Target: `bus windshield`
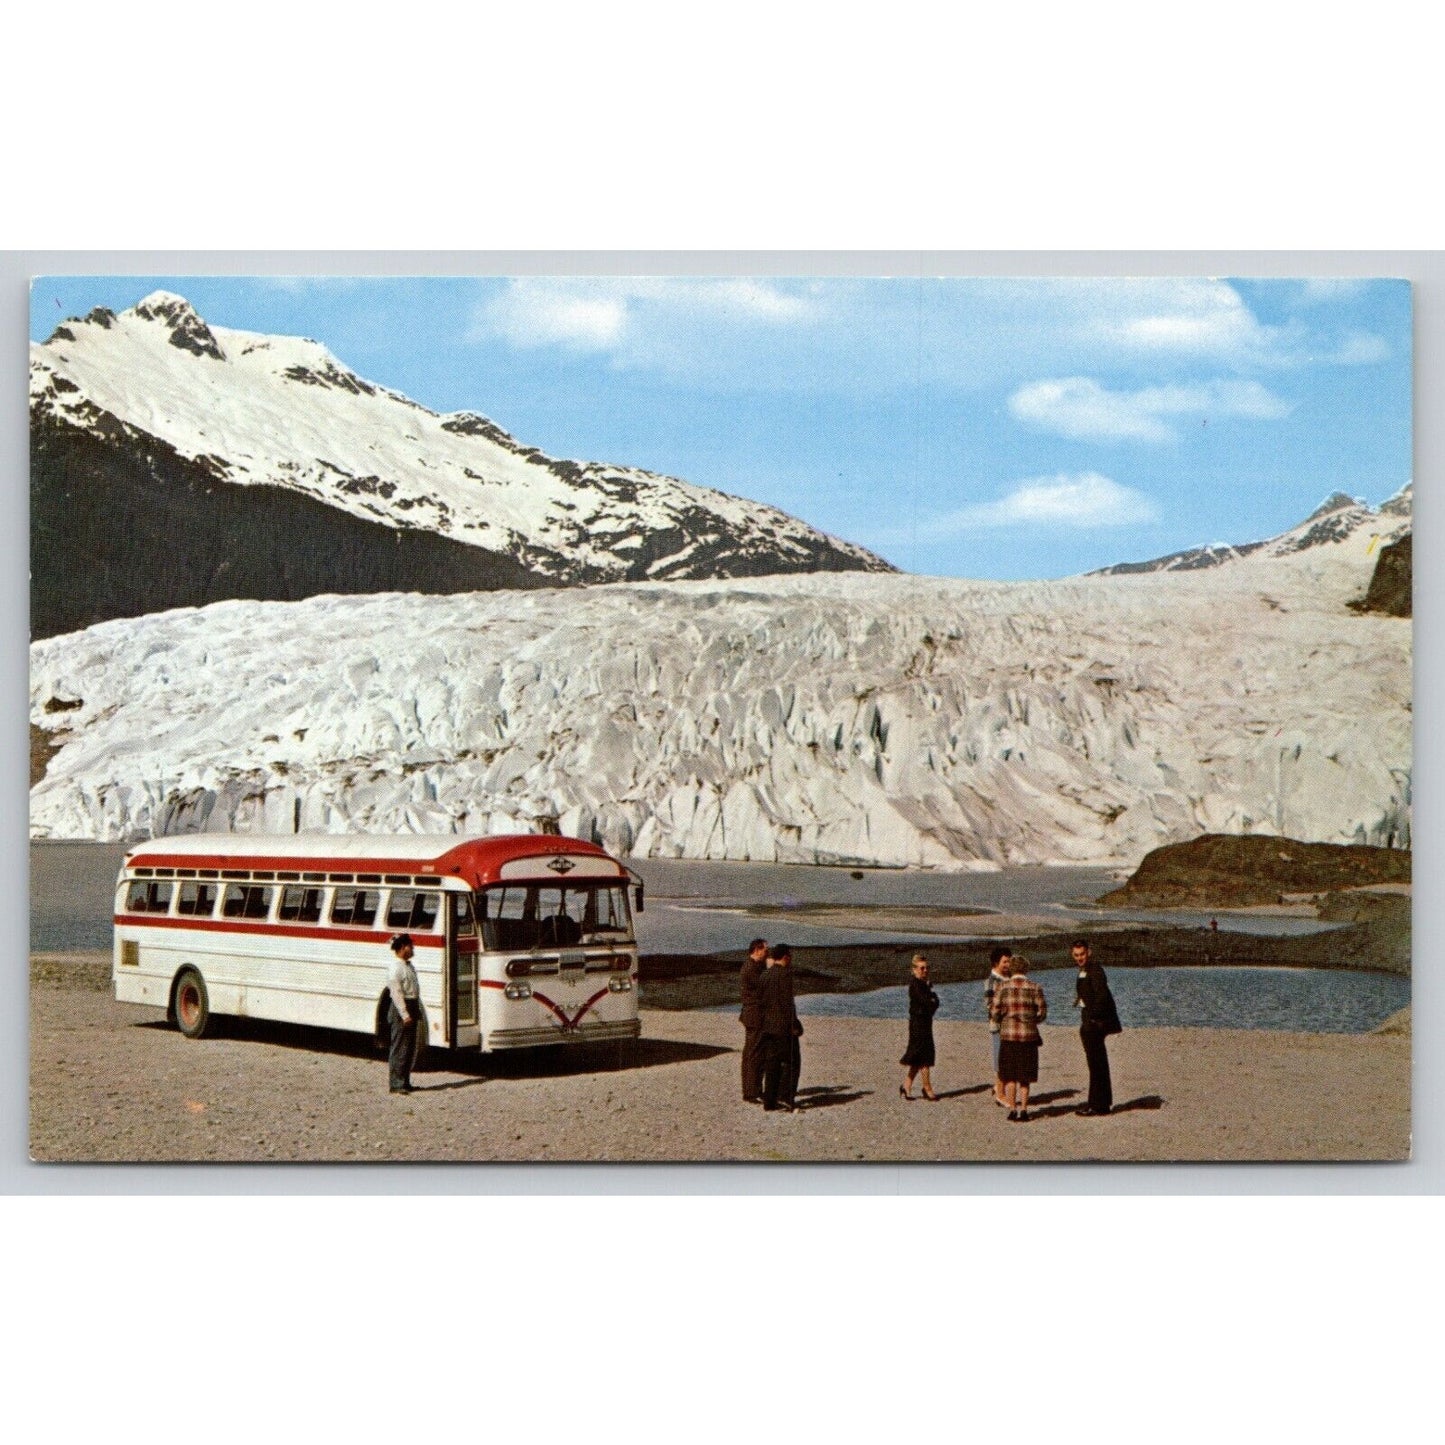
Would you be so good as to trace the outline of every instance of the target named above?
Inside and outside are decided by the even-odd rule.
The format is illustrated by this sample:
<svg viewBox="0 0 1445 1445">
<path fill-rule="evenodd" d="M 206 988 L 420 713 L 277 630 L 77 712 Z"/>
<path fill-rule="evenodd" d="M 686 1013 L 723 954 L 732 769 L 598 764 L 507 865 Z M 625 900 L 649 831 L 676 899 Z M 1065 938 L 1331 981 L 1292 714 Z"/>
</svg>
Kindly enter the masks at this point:
<svg viewBox="0 0 1445 1445">
<path fill-rule="evenodd" d="M 632 929 L 625 883 L 580 883 L 574 884 L 513 883 L 492 887 L 479 896 L 484 947 L 489 950 L 531 949 L 632 942 Z"/>
</svg>

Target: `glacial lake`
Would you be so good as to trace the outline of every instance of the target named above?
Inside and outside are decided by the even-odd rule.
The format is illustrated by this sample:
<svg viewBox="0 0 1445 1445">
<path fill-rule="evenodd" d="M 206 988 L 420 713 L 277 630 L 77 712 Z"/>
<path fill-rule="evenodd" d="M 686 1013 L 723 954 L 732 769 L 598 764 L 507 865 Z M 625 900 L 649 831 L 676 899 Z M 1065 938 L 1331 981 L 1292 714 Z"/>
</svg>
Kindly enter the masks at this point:
<svg viewBox="0 0 1445 1445">
<path fill-rule="evenodd" d="M 1261 1029 L 1327 1033 L 1367 1033 L 1411 1001 L 1410 980 L 1393 975 L 1352 971 L 1241 966 L 1228 968 L 1201 967 L 1106 970 L 1125 1029 L 1154 1026 Z M 856 994 L 804 995 L 796 1000 L 800 1016 L 839 1016 L 907 1020 L 908 1005 L 905 985 Z M 1043 987 L 1049 1010 L 1045 1036 L 1056 1029 L 1077 1029 L 1077 1011 L 1072 1007 L 1076 974 L 1074 969 L 1036 970 L 1029 976 Z M 937 985 L 941 1003 L 936 1019 L 983 1021 L 983 982 Z"/>
<path fill-rule="evenodd" d="M 1040 914 L 1059 929 L 1085 933 L 1103 923 L 1142 922 L 1180 928 L 1207 928 L 1212 917 L 1221 931 L 1280 937 L 1325 931 L 1337 926 L 1298 916 L 1177 910 L 1099 909 L 1092 902 L 1124 881 L 1125 871 L 1107 867 L 1020 867 L 991 872 L 946 873 L 928 870 L 872 869 L 651 859 L 627 861 L 647 884 L 646 911 L 635 920 L 643 953 L 715 953 L 742 950 L 752 936 L 783 939 L 800 946 L 826 946 L 989 936 L 985 933 L 951 934 L 934 928 L 882 923 L 869 916 L 872 909 L 901 907 L 923 910 L 977 909 L 1004 914 Z M 809 921 L 809 911 L 823 905 L 847 913 L 847 926 Z M 758 905 L 774 910 L 763 918 L 747 911 Z"/>
</svg>

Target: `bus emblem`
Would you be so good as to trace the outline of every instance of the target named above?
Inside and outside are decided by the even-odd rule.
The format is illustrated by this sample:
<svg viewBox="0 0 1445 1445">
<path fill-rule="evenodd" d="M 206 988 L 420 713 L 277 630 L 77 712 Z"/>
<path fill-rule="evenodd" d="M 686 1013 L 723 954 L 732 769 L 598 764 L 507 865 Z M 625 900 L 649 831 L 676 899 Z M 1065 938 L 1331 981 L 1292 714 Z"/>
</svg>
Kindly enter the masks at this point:
<svg viewBox="0 0 1445 1445">
<path fill-rule="evenodd" d="M 564 874 L 574 868 L 575 864 L 569 859 L 563 856 L 556 856 L 550 860 L 546 866 L 551 870 L 559 874 Z"/>
</svg>

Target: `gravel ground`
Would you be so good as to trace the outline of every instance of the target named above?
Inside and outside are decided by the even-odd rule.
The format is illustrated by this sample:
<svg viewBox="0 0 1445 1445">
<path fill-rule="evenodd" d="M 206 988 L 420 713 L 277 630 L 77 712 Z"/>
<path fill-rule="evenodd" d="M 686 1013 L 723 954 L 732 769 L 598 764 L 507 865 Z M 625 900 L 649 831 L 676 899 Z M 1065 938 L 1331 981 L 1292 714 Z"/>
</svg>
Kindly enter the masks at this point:
<svg viewBox="0 0 1445 1445">
<path fill-rule="evenodd" d="M 37 1161 L 670 1161 L 1329 1160 L 1406 1158 L 1409 1152 L 1410 1038 L 1407 1031 L 1361 1035 L 1316 1035 L 1230 1030 L 1138 1029 L 1110 1041 L 1117 1110 L 1109 1119 L 1077 1118 L 1088 1080 L 1076 1033 L 1049 1031 L 1030 1123 L 1012 1125 L 990 1101 L 986 1076 L 987 1036 L 983 1023 L 937 1023 L 939 1103 L 906 1102 L 897 1094 L 906 1025 L 894 1021 L 808 1018 L 798 1114 L 766 1114 L 738 1098 L 740 1027 L 729 1014 L 643 1010 L 643 1035 L 620 1066 L 613 1046 L 451 1061 L 417 1075 L 412 1096 L 388 1095 L 385 1063 L 364 1038 L 253 1021 L 230 1021 L 216 1037 L 188 1042 L 156 1010 L 114 1002 L 103 955 L 48 955 L 32 960 L 30 1149 Z"/>
</svg>

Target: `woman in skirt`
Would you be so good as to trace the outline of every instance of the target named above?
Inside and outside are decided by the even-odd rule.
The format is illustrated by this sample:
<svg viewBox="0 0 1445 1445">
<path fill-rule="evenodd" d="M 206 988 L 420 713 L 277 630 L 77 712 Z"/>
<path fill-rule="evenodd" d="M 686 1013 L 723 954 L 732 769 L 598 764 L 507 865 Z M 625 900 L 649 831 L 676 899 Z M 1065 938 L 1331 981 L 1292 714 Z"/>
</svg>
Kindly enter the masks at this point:
<svg viewBox="0 0 1445 1445">
<path fill-rule="evenodd" d="M 900 1085 L 900 1094 L 906 1099 L 912 1100 L 911 1090 L 915 1077 L 922 1075 L 922 1097 L 930 1101 L 938 1101 L 932 1088 L 930 1070 L 935 1061 L 935 1050 L 932 1027 L 933 1016 L 939 1006 L 939 999 L 929 982 L 929 965 L 924 956 L 915 954 L 912 961 L 909 988 L 909 1031 L 906 1051 L 899 1063 L 907 1068 L 906 1081 Z"/>
<path fill-rule="evenodd" d="M 1046 1018 L 1047 1006 L 1043 990 L 1028 977 L 1029 963 L 1024 955 L 1014 954 L 1009 979 L 996 989 L 990 1015 L 1000 1026 L 999 1077 L 1003 1080 L 1010 1121 L 1027 1121 L 1029 1086 L 1038 1079 L 1038 1053 L 1042 1038 L 1037 1025 Z"/>
</svg>

